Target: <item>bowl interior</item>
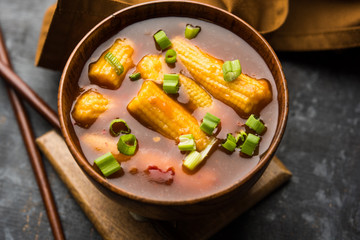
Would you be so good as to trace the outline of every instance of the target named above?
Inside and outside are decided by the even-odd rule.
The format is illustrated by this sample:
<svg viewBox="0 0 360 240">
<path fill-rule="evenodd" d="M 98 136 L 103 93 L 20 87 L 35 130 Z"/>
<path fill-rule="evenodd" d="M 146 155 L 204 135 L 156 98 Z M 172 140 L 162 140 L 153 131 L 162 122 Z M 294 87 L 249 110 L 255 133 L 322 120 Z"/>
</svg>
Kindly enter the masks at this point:
<svg viewBox="0 0 360 240">
<path fill-rule="evenodd" d="M 216 194 L 211 197 L 216 197 L 234 189 L 243 183 L 250 180 L 252 176 L 268 164 L 279 143 L 284 131 L 287 118 L 288 108 L 288 98 L 286 82 L 280 63 L 271 47 L 268 44 L 255 30 L 242 20 L 231 14 L 223 10 L 208 5 L 190 2 L 165 2 L 161 1 L 138 5 L 120 11 L 113 14 L 104 20 L 91 30 L 80 42 L 76 47 L 67 62 L 60 83 L 58 101 L 59 114 L 62 132 L 66 142 L 70 150 L 77 162 L 85 172 L 98 182 L 107 188 L 116 193 L 132 199 L 159 204 L 172 204 L 165 201 L 155 201 L 131 194 L 122 190 L 115 186 L 110 184 L 91 167 L 82 153 L 79 142 L 70 119 L 70 113 L 72 105 L 78 93 L 78 88 L 77 81 L 86 62 L 97 47 L 122 29 L 136 22 L 157 17 L 175 16 L 195 18 L 211 22 L 231 31 L 243 39 L 259 53 L 266 63 L 274 77 L 278 93 L 279 113 L 277 126 L 274 138 L 268 150 L 262 157 L 257 166 L 240 182 L 223 191 Z M 206 200 L 201 198 L 192 200 L 191 202 Z"/>
</svg>

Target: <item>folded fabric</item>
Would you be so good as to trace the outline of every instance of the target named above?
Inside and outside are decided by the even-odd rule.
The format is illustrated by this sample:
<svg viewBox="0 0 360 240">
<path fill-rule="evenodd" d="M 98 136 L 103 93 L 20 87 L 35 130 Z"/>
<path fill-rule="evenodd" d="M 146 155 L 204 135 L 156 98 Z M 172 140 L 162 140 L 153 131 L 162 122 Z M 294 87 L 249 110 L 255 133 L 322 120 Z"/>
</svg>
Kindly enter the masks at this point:
<svg viewBox="0 0 360 240">
<path fill-rule="evenodd" d="M 275 50 L 290 51 L 302 51 L 325 50 L 330 50 L 356 47 L 360 47 L 360 1 L 356 0 L 293 0 L 290 3 L 288 16 L 284 24 L 277 30 L 265 36 Z"/>
<path fill-rule="evenodd" d="M 289 0 L 198 0 L 198 2 L 206 3 L 226 10 L 242 18 L 266 37 L 275 50 L 292 51 L 327 50 L 354 47 L 360 46 L 360 1 L 322 0 L 292 0 L 289 5 Z M 131 0 L 127 1 L 115 0 L 58 0 L 57 4 L 50 7 L 45 14 L 39 40 L 35 61 L 36 65 L 57 70 L 62 70 L 69 56 L 76 45 L 89 30 L 104 18 L 121 9 L 139 3 L 150 2 L 146 0 Z"/>
</svg>

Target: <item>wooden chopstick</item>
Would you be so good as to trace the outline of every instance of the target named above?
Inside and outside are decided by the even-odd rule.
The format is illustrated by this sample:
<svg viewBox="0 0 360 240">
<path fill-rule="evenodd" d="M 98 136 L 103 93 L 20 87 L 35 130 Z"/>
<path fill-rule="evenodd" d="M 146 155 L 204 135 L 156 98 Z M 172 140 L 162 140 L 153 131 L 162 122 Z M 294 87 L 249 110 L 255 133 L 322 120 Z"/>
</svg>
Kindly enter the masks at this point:
<svg viewBox="0 0 360 240">
<path fill-rule="evenodd" d="M 5 79 L 7 83 L 11 85 L 13 89 L 15 89 L 20 95 L 23 98 L 35 108 L 43 117 L 47 119 L 50 124 L 58 130 L 60 130 L 60 126 L 57 114 L 37 95 L 18 75 L 14 73 L 10 66 L 4 61 L 0 61 L 0 75 Z"/>
<path fill-rule="evenodd" d="M 18 123 L 30 160 L 35 176 L 46 210 L 47 214 L 54 238 L 55 239 L 65 239 L 62 227 L 55 203 L 50 187 L 46 174 L 42 159 L 36 145 L 34 136 L 31 125 L 29 121 L 23 105 L 21 101 L 14 90 L 13 91 L 7 83 L 6 85 L 8 94 L 12 104 Z M 54 120 L 55 111 L 48 111 L 50 108 L 38 97 L 37 105 L 34 106 L 39 107 L 38 111 L 46 116 L 49 121 L 58 128 L 59 124 L 57 118 Z M 2 32 L 0 28 L 0 62 L 10 70 L 11 69 L 11 65 L 2 36 Z M 27 88 L 33 92 L 27 85 L 22 91 L 28 91 Z M 10 76 L 15 77 L 10 74 Z"/>
</svg>

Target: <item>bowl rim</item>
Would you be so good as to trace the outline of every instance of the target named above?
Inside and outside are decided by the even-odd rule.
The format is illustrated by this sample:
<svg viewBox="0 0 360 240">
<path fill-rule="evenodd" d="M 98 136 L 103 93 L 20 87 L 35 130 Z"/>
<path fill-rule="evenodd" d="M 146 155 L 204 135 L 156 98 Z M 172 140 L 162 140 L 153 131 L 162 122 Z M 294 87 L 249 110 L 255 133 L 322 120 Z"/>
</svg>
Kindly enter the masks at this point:
<svg viewBox="0 0 360 240">
<path fill-rule="evenodd" d="M 161 1 L 163 0 L 159 0 L 133 5 L 115 12 L 104 19 L 95 26 L 81 39 L 72 52 L 67 61 L 60 79 L 58 94 L 58 111 L 61 130 L 66 143 L 77 164 L 95 181 L 112 192 L 129 199 L 149 204 L 164 205 L 183 205 L 199 203 L 214 199 L 231 192 L 252 178 L 257 173 L 269 164 L 284 134 L 288 117 L 289 106 L 288 97 L 288 89 L 285 77 L 280 61 L 272 48 L 266 40 L 251 26 L 246 22 L 237 16 L 225 10 L 208 4 L 191 1 L 181 1 L 182 4 L 199 5 L 222 13 L 228 15 L 247 27 L 253 32 L 255 37 L 259 39 L 265 47 L 269 50 L 271 57 L 275 60 L 274 64 L 279 70 L 280 88 L 284 88 L 284 110 L 282 115 L 279 115 L 278 122 L 279 133 L 275 134 L 269 147 L 261 157 L 256 166 L 243 177 L 234 182 L 230 186 L 210 195 L 183 200 L 158 200 L 140 196 L 124 190 L 109 182 L 100 174 L 93 169 L 87 160 L 77 149 L 75 145 L 71 140 L 69 130 L 65 128 L 66 116 L 62 115 L 63 109 L 63 96 L 65 77 L 70 64 L 77 51 L 88 37 L 106 22 L 120 15 L 124 12 L 134 8 L 143 7 L 147 5 L 175 3 L 179 3 L 179 1 L 173 0 Z M 176 17 L 181 15 L 172 15 Z"/>
</svg>

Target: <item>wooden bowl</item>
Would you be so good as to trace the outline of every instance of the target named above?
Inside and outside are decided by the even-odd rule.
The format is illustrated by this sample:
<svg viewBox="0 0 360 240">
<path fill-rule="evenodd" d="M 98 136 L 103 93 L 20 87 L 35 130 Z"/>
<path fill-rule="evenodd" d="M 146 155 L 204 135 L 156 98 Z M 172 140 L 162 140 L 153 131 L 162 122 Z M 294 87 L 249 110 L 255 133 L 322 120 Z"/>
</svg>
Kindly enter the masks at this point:
<svg viewBox="0 0 360 240">
<path fill-rule="evenodd" d="M 133 6 L 117 12 L 105 19 L 92 29 L 78 44 L 69 58 L 63 72 L 59 88 L 58 104 L 61 129 L 66 142 L 72 154 L 80 167 L 92 181 L 101 191 L 128 208 L 131 212 L 150 218 L 166 220 L 182 219 L 206 216 L 232 206 L 232 202 L 236 201 L 248 191 L 260 177 L 270 162 L 279 144 L 285 129 L 288 112 L 288 97 L 287 84 L 279 61 L 273 50 L 260 34 L 244 21 L 237 17 L 223 10 L 209 5 L 192 2 L 168 1 L 159 1 Z M 202 19 L 216 24 L 233 32 L 243 39 L 257 51 L 267 64 L 275 80 L 278 93 L 279 113 L 275 135 L 269 148 L 255 168 L 250 172 L 239 182 L 226 189 L 209 196 L 180 202 L 164 201 L 153 200 L 127 192 L 111 184 L 92 168 L 84 156 L 81 149 L 70 118 L 72 104 L 78 92 L 77 82 L 85 63 L 96 48 L 103 42 L 125 27 L 136 22 L 152 18 L 167 16 L 181 16 Z"/>
</svg>

